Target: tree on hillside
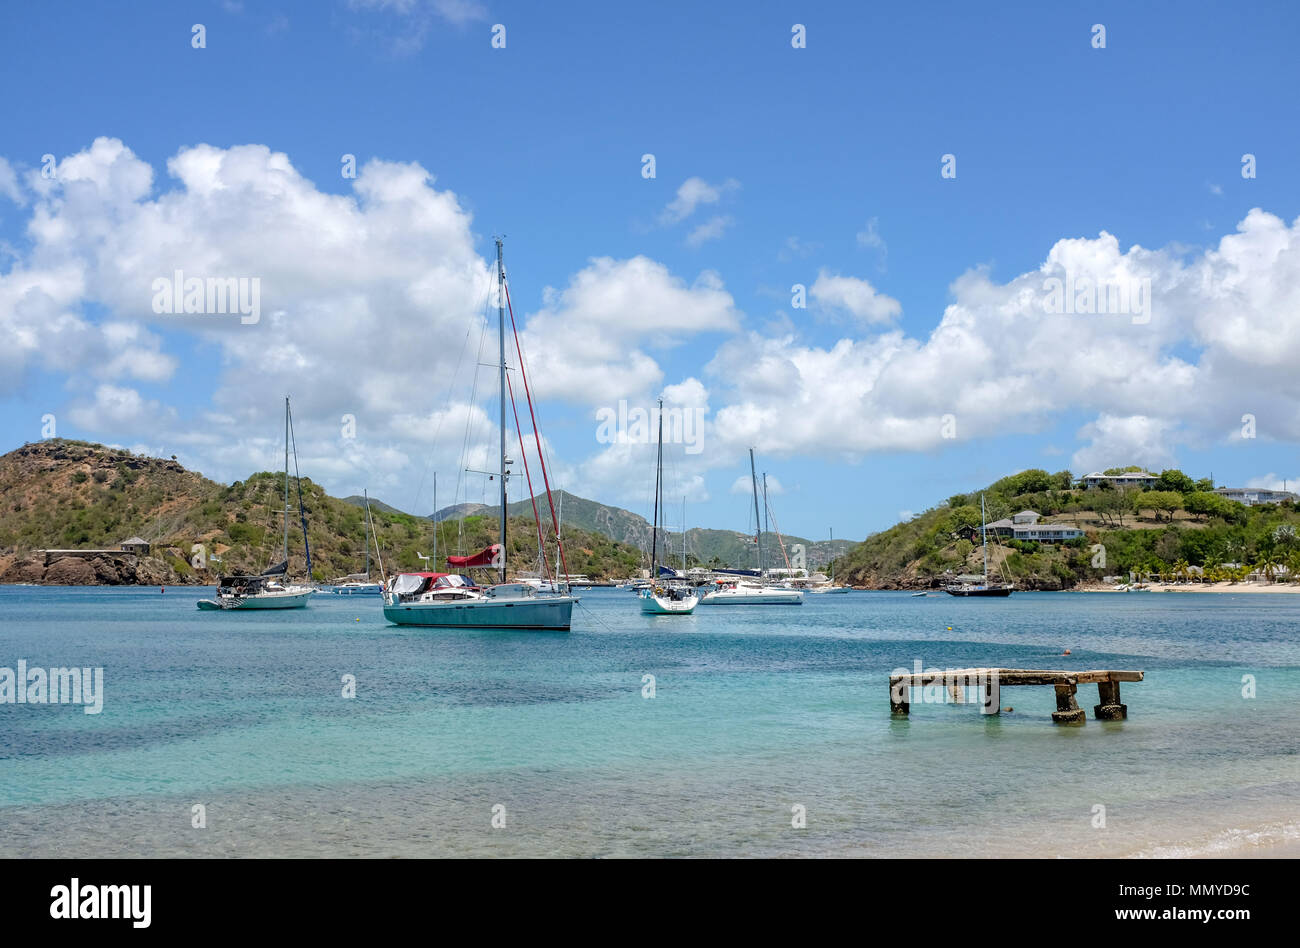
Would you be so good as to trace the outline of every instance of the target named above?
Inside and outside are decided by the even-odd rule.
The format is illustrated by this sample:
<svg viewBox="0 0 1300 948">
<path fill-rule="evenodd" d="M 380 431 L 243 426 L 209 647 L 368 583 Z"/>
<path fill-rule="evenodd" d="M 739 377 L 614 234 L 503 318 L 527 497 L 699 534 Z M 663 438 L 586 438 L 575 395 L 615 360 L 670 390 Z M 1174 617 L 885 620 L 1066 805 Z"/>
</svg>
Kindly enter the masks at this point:
<svg viewBox="0 0 1300 948">
<path fill-rule="evenodd" d="M 1196 484 L 1193 479 L 1177 469 L 1168 469 L 1161 472 L 1159 479 L 1154 486 L 1156 490 L 1177 492 L 1181 494 L 1190 493 L 1196 490 Z"/>
<path fill-rule="evenodd" d="M 1129 489 L 1115 489 L 1107 491 L 1098 492 L 1093 504 L 1094 508 L 1106 522 L 1115 527 L 1124 528 L 1124 516 L 1134 510 L 1134 492 Z"/>
<path fill-rule="evenodd" d="M 1167 490 L 1154 490 L 1141 493 L 1137 498 L 1137 504 L 1139 508 L 1151 509 L 1155 514 L 1155 519 L 1159 521 L 1161 512 L 1167 513 L 1172 521 L 1172 513 L 1182 507 L 1183 501 L 1183 495 L 1177 491 Z"/>
</svg>

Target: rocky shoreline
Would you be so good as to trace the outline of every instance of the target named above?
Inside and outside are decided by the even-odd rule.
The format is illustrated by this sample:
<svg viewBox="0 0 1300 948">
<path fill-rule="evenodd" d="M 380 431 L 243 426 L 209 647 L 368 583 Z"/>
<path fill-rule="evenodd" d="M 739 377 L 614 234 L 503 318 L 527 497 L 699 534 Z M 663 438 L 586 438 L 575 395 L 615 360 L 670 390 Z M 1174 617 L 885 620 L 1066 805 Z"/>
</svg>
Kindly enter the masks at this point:
<svg viewBox="0 0 1300 948">
<path fill-rule="evenodd" d="M 117 586 L 125 585 L 148 586 L 210 585 L 211 581 L 192 573 L 182 574 L 161 557 L 130 554 L 101 553 L 90 556 L 57 555 L 39 551 L 26 554 L 0 554 L 0 584 L 19 584 L 87 586 L 94 585 Z"/>
</svg>

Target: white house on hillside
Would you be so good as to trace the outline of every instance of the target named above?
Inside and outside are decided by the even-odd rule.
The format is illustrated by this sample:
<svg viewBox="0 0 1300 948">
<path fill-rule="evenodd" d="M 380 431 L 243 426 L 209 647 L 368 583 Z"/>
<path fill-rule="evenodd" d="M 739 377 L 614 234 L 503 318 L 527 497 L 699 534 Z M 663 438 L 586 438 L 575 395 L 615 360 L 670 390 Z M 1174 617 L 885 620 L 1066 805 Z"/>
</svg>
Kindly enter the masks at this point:
<svg viewBox="0 0 1300 948">
<path fill-rule="evenodd" d="M 1146 472 L 1131 472 L 1115 475 L 1109 475 L 1099 472 L 1095 472 L 1082 477 L 1076 485 L 1088 489 L 1100 487 L 1104 483 L 1108 483 L 1114 487 L 1130 487 L 1149 488 L 1159 480 L 1159 476 Z"/>
<path fill-rule="evenodd" d="M 1040 524 L 1041 515 L 1035 511 L 1025 510 L 1015 514 L 1012 518 L 999 520 L 988 524 L 985 530 L 995 535 L 1019 540 L 1045 542 L 1063 542 L 1084 536 L 1084 531 L 1075 527 L 1061 524 Z"/>
</svg>

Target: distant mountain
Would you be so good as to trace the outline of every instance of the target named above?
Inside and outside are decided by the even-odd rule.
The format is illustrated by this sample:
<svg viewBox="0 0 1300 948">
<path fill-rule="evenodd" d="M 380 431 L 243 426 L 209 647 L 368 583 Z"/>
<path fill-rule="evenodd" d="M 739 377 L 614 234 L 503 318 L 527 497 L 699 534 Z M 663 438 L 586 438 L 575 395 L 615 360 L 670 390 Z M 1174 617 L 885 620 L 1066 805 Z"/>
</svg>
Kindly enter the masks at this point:
<svg viewBox="0 0 1300 948">
<path fill-rule="evenodd" d="M 406 516 L 410 516 L 403 511 L 386 504 L 371 496 L 368 501 L 372 512 L 379 511 L 390 514 L 400 514 Z M 343 502 L 351 504 L 364 509 L 366 504 L 366 498 L 362 495 L 352 495 L 341 499 Z"/>
<path fill-rule="evenodd" d="M 596 533 L 648 553 L 651 543 L 653 525 L 643 517 L 621 508 L 582 498 L 565 491 L 558 491 L 553 494 L 565 531 L 570 527 Z M 752 567 L 756 561 L 754 536 L 731 530 L 692 528 L 687 531 L 686 548 L 689 562 L 744 568 Z M 824 566 L 856 545 L 855 541 L 841 539 L 812 541 L 794 535 L 782 535 L 786 556 L 793 557 L 795 544 L 803 544 L 808 567 L 814 570 Z M 441 509 L 430 517 L 440 522 L 464 516 L 491 518 L 499 516 L 499 507 L 480 504 L 463 504 Z M 671 551 L 668 559 L 675 563 L 680 562 L 682 543 L 681 532 L 660 531 L 660 545 Z M 510 517 L 533 521 L 532 500 L 524 499 L 509 504 Z M 765 539 L 765 548 L 771 552 L 766 558 L 769 567 L 784 567 L 785 561 L 773 536 Z M 544 493 L 537 498 L 539 512 L 545 525 L 551 520 Z"/>
</svg>

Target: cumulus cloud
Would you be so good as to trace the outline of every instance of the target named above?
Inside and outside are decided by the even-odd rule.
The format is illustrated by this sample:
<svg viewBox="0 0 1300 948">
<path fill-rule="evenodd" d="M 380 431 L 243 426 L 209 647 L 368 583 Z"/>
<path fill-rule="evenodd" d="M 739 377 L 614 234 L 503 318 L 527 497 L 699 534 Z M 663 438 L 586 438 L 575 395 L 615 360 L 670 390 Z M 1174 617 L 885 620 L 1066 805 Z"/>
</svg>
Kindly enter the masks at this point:
<svg viewBox="0 0 1300 948">
<path fill-rule="evenodd" d="M 1217 246 L 1195 255 L 1178 248 L 1152 251 L 1136 245 L 1123 252 L 1115 235 L 1064 239 L 1053 245 L 1039 269 L 998 284 L 981 268 L 962 274 L 950 287 L 953 300 L 929 335 L 919 339 L 896 329 L 841 340 L 828 347 L 811 345 L 792 333 L 770 336 L 752 333 L 725 340 L 705 372 L 718 382 L 717 434 L 736 447 L 754 443 L 766 452 L 856 456 L 869 451 L 939 449 L 951 430 L 959 440 L 1040 431 L 1069 413 L 1092 413 L 1075 465 L 1094 468 L 1117 451 L 1132 450 L 1151 465 L 1170 461 L 1177 444 L 1222 440 L 1240 425 L 1242 412 L 1269 410 L 1274 437 L 1300 439 L 1300 318 L 1300 227 L 1255 208 Z M 870 313 L 876 296 L 856 284 L 830 283 L 822 283 L 846 310 L 857 291 L 860 310 Z M 1053 279 L 1070 289 L 1070 313 L 1052 291 Z M 1128 310 L 1108 304 L 1127 300 Z"/>
<path fill-rule="evenodd" d="M 810 290 L 813 300 L 828 311 L 845 311 L 867 323 L 878 323 L 891 321 L 901 313 L 901 305 L 898 300 L 880 293 L 866 280 L 832 274 L 822 269 Z"/>
<path fill-rule="evenodd" d="M 1120 416 L 1104 414 L 1078 431 L 1078 437 L 1088 439 L 1088 444 L 1076 451 L 1072 459 L 1072 469 L 1081 473 L 1089 473 L 1132 464 L 1140 465 L 1149 470 L 1157 471 L 1175 466 L 1176 460 L 1173 448 L 1177 440 L 1177 424 L 1171 420 L 1138 415 Z"/>
<path fill-rule="evenodd" d="M 665 225 L 677 224 L 690 216 L 701 206 L 718 203 L 725 194 L 738 188 L 740 183 L 731 178 L 720 185 L 712 185 L 700 177 L 690 177 L 679 187 L 675 197 L 660 214 L 660 222 Z"/>
<path fill-rule="evenodd" d="M 523 333 L 532 381 L 543 397 L 561 398 L 587 405 L 609 405 L 621 398 L 641 398 L 658 386 L 664 377 L 660 365 L 641 346 L 663 349 L 679 345 L 697 333 L 735 330 L 739 324 L 734 301 L 716 274 L 705 270 L 689 286 L 662 265 L 642 255 L 624 261 L 606 257 L 593 259 L 563 290 L 546 289 L 542 308 L 529 316 Z"/>
</svg>

